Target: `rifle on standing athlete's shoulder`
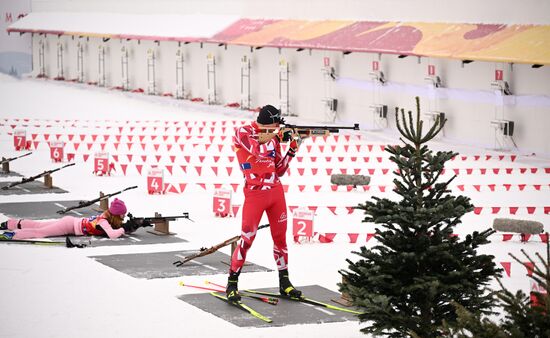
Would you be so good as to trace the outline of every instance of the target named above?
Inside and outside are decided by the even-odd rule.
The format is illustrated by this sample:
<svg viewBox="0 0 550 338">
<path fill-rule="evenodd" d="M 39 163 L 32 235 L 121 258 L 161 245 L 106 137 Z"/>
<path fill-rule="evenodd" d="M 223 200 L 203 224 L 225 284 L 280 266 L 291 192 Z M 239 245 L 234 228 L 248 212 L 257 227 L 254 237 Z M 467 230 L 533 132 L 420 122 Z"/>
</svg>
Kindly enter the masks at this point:
<svg viewBox="0 0 550 338">
<path fill-rule="evenodd" d="M 26 178 L 22 178 L 20 182 L 14 182 L 6 186 L 1 187 L 4 191 L 15 186 L 26 183 L 34 181 L 39 178 L 48 175 L 65 168 L 71 166 L 75 165 L 75 163 L 71 163 L 62 167 L 55 169 L 45 171 L 37 175 Z"/>
<path fill-rule="evenodd" d="M 60 214 L 64 214 L 68 212 L 69 211 L 89 206 L 106 199 L 119 194 L 125 191 L 137 188 L 137 186 L 132 186 L 127 188 L 126 188 L 117 192 L 101 196 L 98 198 L 92 200 L 86 201 L 80 201 L 78 205 L 68 207 L 62 210 L 58 210 L 57 213 Z"/>
<path fill-rule="evenodd" d="M 286 123 L 282 122 L 278 128 L 262 129 L 260 133 L 258 138 L 261 144 L 262 143 L 266 142 L 275 136 L 272 134 L 281 130 L 287 130 L 291 131 L 292 135 L 296 136 L 302 139 L 313 136 L 326 136 L 332 133 L 338 133 L 341 129 L 350 130 L 360 130 L 358 122 L 351 126 L 326 126 L 304 125 L 299 125 Z"/>
<path fill-rule="evenodd" d="M 179 267 L 191 260 L 211 254 L 215 252 L 221 248 L 236 242 L 242 237 L 238 235 L 224 241 L 220 243 L 209 248 L 201 248 L 200 251 L 194 254 L 187 256 L 182 260 L 180 260 L 173 262 L 173 265 Z M 265 224 L 258 227 L 258 230 L 265 228 L 269 226 L 269 224 Z"/>
</svg>

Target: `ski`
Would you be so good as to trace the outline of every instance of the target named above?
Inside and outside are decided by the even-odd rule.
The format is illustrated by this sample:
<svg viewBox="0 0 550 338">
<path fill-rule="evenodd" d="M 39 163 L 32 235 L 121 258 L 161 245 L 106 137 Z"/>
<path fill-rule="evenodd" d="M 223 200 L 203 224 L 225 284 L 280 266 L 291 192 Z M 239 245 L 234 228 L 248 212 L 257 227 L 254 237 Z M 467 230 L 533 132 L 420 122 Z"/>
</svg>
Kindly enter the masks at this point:
<svg viewBox="0 0 550 338">
<path fill-rule="evenodd" d="M 267 297 L 256 295 L 247 295 L 241 294 L 241 296 L 242 296 L 258 300 L 267 303 L 271 305 L 277 305 L 279 299 L 275 298 Z M 188 284 L 182 283 L 184 282 L 179 282 L 179 285 L 182 286 L 194 288 L 203 290 L 223 293 L 225 291 L 219 288 L 213 288 L 194 285 Z M 214 285 L 218 286 L 218 284 L 211 283 Z"/>
<path fill-rule="evenodd" d="M 11 240 L 0 239 L 0 243 L 13 244 L 27 244 L 33 245 L 56 246 L 64 246 L 68 248 L 84 248 L 88 245 L 84 243 L 73 243 L 67 236 L 65 241 L 49 241 L 29 239 L 9 239 Z"/>
<path fill-rule="evenodd" d="M 224 296 L 218 294 L 218 293 L 214 292 L 210 292 L 211 295 L 221 300 L 246 312 L 259 319 L 268 323 L 271 323 L 272 321 L 271 319 L 263 315 L 251 308 L 247 305 L 240 301 L 230 301 Z"/>
<path fill-rule="evenodd" d="M 301 298 L 297 298 L 279 294 L 278 293 L 274 293 L 262 291 L 252 290 L 244 290 L 244 292 L 272 297 L 276 297 L 280 298 L 309 304 L 324 307 L 330 309 L 359 315 L 364 313 L 359 311 L 358 311 L 335 306 L 331 304 L 325 303 L 302 296 Z"/>
</svg>

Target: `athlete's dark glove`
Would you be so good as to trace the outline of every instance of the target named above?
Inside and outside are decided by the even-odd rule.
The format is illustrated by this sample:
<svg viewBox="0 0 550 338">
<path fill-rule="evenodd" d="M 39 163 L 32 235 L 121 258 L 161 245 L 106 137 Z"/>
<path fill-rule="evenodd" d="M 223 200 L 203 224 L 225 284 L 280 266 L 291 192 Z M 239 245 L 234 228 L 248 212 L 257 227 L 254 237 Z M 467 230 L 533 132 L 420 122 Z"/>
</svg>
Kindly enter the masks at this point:
<svg viewBox="0 0 550 338">
<path fill-rule="evenodd" d="M 279 142 L 287 142 L 291 140 L 292 138 L 292 130 L 287 128 L 284 128 L 280 129 L 276 136 L 278 138 Z"/>
<path fill-rule="evenodd" d="M 132 233 L 138 229 L 139 227 L 139 225 L 134 221 L 137 220 L 133 218 L 129 218 L 126 222 L 122 224 L 123 229 L 124 229 L 126 234 L 131 233 Z"/>
<path fill-rule="evenodd" d="M 143 227 L 152 227 L 153 225 L 152 223 L 145 219 L 141 219 L 140 226 Z"/>
<path fill-rule="evenodd" d="M 126 233 L 130 233 L 135 231 L 139 228 L 142 227 L 149 227 L 153 226 L 152 223 L 147 220 L 143 218 L 134 218 L 132 214 L 130 212 L 128 215 L 128 221 L 124 223 L 123 223 L 122 227 L 124 228 Z"/>
</svg>

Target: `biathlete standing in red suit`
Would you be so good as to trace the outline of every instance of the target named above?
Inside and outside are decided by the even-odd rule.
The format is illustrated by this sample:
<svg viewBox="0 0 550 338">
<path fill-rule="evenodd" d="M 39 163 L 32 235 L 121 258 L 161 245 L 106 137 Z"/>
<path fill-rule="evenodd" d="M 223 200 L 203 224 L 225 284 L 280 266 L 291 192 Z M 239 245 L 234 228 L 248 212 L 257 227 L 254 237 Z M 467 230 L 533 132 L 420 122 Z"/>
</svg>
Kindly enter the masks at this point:
<svg viewBox="0 0 550 338">
<path fill-rule="evenodd" d="M 259 134 L 266 129 L 277 129 L 282 121 L 280 110 L 270 105 L 262 107 L 256 120 L 247 125 L 238 128 L 233 139 L 234 147 L 239 164 L 245 178 L 245 185 L 243 189 L 245 198 L 242 213 L 242 232 L 237 248 L 233 251 L 226 292 L 227 298 L 232 301 L 237 301 L 241 299 L 238 290 L 238 278 L 246 258 L 247 252 L 253 244 L 263 213 L 266 212 L 270 225 L 271 234 L 274 244 L 273 253 L 279 273 L 280 294 L 300 298 L 301 292 L 293 287 L 288 276 L 288 258 L 286 238 L 287 222 L 287 210 L 284 190 L 279 178 L 284 175 L 300 144 L 300 139 L 293 139 L 291 130 L 282 128 L 277 133 Z M 282 157 L 280 143 L 290 141 L 288 152 Z"/>
</svg>

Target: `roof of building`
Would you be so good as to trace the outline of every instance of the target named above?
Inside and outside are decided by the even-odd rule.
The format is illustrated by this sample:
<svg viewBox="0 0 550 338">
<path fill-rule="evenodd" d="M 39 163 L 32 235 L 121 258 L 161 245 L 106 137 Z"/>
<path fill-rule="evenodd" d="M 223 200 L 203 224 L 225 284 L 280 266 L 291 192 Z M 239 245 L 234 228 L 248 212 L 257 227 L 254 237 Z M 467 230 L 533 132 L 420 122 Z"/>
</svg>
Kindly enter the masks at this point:
<svg viewBox="0 0 550 338">
<path fill-rule="evenodd" d="M 253 19 L 214 15 L 150 15 L 95 13 L 61 13 L 39 12 L 30 14 L 9 26 L 8 31 L 111 38 L 166 41 L 221 43 L 233 45 L 330 50 L 339 51 L 380 53 L 509 63 L 550 64 L 550 25 L 511 25 L 456 23 L 403 22 L 333 20 L 305 20 Z"/>
</svg>

